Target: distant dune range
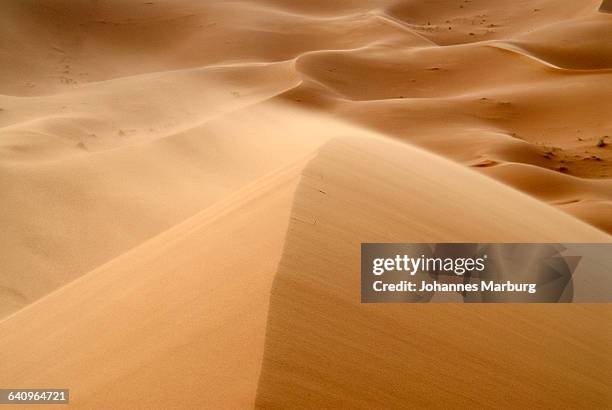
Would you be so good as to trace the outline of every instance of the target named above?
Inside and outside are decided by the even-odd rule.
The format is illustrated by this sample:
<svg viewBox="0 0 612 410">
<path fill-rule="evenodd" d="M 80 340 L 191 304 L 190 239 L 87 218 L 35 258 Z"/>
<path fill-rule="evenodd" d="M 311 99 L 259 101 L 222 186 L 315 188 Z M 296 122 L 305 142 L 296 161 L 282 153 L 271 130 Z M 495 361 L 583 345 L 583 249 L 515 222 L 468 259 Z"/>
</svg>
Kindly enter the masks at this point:
<svg viewBox="0 0 612 410">
<path fill-rule="evenodd" d="M 0 3 L 0 248 L 0 379 L 3 387 L 69 387 L 74 408 L 227 408 L 576 407 L 605 408 L 612 400 L 608 382 L 612 369 L 612 309 L 607 305 L 521 306 L 359 305 L 359 243 L 364 242 L 496 242 L 609 242 L 612 237 L 612 7 L 609 1 L 539 0 L 324 1 L 254 0 L 236 2 L 183 0 L 133 1 L 8 0 Z"/>
</svg>

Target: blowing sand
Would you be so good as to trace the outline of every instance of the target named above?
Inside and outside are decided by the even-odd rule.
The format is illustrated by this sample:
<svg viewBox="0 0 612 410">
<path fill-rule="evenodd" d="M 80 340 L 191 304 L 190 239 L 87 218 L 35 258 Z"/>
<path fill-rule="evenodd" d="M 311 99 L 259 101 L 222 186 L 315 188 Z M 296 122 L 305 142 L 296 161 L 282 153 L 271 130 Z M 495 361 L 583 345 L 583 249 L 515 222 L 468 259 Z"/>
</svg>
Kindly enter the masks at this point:
<svg viewBox="0 0 612 410">
<path fill-rule="evenodd" d="M 318 1 L 259 0 L 235 2 L 182 0 L 130 1 L 11 0 L 0 2 L 0 226 L 0 388 L 70 387 L 73 408 L 281 408 L 548 407 L 605 408 L 612 400 L 610 377 L 612 370 L 612 310 L 606 305 L 361 305 L 359 301 L 359 243 L 364 242 L 609 242 L 612 238 L 612 9 L 609 1 L 537 0 L 510 2 L 475 0 L 389 1 Z"/>
</svg>

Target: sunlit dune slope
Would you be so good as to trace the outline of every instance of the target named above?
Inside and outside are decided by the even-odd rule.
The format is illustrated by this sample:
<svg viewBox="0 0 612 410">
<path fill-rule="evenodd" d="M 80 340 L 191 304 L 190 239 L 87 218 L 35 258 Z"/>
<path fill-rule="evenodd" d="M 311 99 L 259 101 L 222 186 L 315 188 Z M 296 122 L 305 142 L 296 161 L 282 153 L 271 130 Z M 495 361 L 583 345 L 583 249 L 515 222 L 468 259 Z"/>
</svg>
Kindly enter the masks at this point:
<svg viewBox="0 0 612 410">
<path fill-rule="evenodd" d="M 0 380 L 13 386 L 53 386 L 70 388 L 71 408 L 249 408 L 253 405 L 261 361 L 270 288 L 283 245 L 293 194 L 304 161 L 299 161 L 259 179 L 233 195 L 126 254 L 110 262 L 0 322 L 1 359 Z"/>
<path fill-rule="evenodd" d="M 3 249 L 0 267 L 3 273 L 0 286 L 0 316 L 12 312 L 187 218 L 260 177 L 307 155 L 324 140 L 334 135 L 334 128 L 326 129 L 325 121 L 305 121 L 307 125 L 298 125 L 305 114 L 273 105 L 267 108 L 254 106 L 164 137 L 97 152 L 86 152 L 48 161 L 29 159 L 12 165 L 9 158 L 0 163 L 0 188 L 3 192 L 1 220 L 5 234 L 0 237 L 0 245 Z"/>
</svg>

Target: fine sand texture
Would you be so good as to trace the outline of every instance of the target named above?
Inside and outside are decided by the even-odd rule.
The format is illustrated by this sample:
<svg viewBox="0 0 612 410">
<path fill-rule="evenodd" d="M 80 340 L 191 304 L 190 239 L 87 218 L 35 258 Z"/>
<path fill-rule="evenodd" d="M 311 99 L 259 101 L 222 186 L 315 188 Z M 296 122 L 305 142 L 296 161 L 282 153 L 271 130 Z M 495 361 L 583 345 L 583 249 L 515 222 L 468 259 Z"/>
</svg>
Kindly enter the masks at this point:
<svg viewBox="0 0 612 410">
<path fill-rule="evenodd" d="M 612 226 L 612 2 L 597 0 L 255 0 L 231 1 L 163 0 L 4 0 L 0 6 L 0 388 L 70 388 L 71 408 L 180 408 L 609 408 L 612 401 L 612 308 L 608 305 L 555 305 L 360 305 L 359 252 L 361 242 L 611 242 Z"/>
</svg>

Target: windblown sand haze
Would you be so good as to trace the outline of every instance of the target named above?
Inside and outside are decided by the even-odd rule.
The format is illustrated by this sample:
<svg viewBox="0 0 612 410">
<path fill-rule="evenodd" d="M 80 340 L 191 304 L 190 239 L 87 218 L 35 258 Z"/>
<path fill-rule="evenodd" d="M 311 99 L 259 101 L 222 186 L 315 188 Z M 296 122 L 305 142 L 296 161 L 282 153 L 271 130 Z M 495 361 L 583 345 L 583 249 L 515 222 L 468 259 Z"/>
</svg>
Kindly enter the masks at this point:
<svg viewBox="0 0 612 410">
<path fill-rule="evenodd" d="M 0 2 L 0 330 L 0 388 L 69 388 L 71 408 L 288 408 L 609 408 L 612 401 L 612 310 L 609 304 L 474 304 L 360 304 L 359 272 L 361 242 L 561 242 L 610 243 L 612 226 L 612 2 L 597 0 L 251 0 L 231 1 L 163 0 L 7 0 Z"/>
</svg>

